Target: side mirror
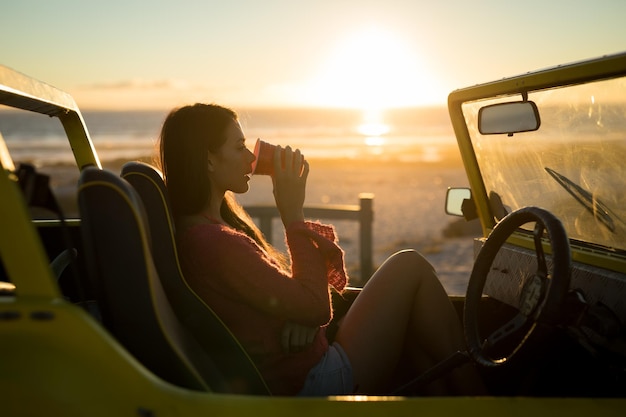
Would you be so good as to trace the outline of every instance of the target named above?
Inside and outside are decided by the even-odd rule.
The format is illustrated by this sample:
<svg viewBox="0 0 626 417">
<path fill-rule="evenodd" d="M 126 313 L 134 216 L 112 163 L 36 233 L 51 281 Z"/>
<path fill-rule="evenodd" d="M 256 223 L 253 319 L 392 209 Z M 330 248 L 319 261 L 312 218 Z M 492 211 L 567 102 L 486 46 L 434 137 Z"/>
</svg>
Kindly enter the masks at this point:
<svg viewBox="0 0 626 417">
<path fill-rule="evenodd" d="M 483 107 L 479 110 L 478 119 L 478 128 L 480 133 L 484 135 L 497 134 L 507 134 L 511 136 L 515 133 L 525 132 L 538 130 L 540 126 L 540 118 L 538 109 L 535 103 L 531 101 L 519 101 L 517 102 L 500 103 Z"/>
<path fill-rule="evenodd" d="M 445 210 L 446 214 L 463 217 L 468 221 L 472 220 L 478 217 L 476 207 L 472 197 L 471 190 L 468 188 L 448 188 L 446 196 Z"/>
</svg>

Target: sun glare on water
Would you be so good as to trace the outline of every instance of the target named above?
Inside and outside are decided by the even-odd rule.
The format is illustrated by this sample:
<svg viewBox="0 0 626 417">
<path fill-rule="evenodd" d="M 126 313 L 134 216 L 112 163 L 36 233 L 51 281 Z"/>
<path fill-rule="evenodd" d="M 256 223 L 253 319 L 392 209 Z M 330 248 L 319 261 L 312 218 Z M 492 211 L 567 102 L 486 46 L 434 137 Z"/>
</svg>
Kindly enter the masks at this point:
<svg viewBox="0 0 626 417">
<path fill-rule="evenodd" d="M 384 135 L 390 132 L 390 126 L 384 123 L 381 110 L 376 109 L 365 109 L 363 113 L 363 120 L 361 124 L 357 126 L 357 132 L 365 137 L 364 144 L 372 148 L 381 148 L 386 142 Z"/>
<path fill-rule="evenodd" d="M 369 29 L 353 35 L 338 43 L 332 54 L 322 68 L 319 75 L 310 85 L 310 101 L 320 105 L 332 107 L 346 107 L 368 109 L 383 109 L 393 107 L 403 107 L 437 103 L 445 101 L 437 87 L 437 81 L 429 73 L 429 69 L 419 60 L 418 53 L 405 42 L 390 32 L 379 29 Z"/>
</svg>

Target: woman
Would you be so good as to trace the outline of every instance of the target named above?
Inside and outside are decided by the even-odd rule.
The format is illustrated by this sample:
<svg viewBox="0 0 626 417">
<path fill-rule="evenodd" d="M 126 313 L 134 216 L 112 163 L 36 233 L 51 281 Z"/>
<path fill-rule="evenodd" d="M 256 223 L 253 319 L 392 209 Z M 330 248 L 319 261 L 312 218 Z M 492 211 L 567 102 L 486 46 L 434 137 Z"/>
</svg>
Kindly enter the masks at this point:
<svg viewBox="0 0 626 417">
<path fill-rule="evenodd" d="M 221 317 L 251 356 L 273 393 L 283 395 L 383 394 L 388 392 L 394 371 L 404 353 L 417 374 L 464 347 L 457 316 L 430 264 L 415 251 L 402 251 L 389 258 L 374 274 L 343 318 L 333 344 L 329 346 L 324 331 L 333 314 L 329 285 L 341 292 L 347 281 L 343 260 L 343 251 L 337 246 L 334 229 L 330 226 L 304 221 L 303 208 L 309 165 L 300 152 L 286 146 L 283 164 L 278 146 L 274 156 L 273 194 L 285 228 L 290 263 L 270 246 L 230 193 L 247 192 L 255 155 L 246 147 L 245 136 L 233 110 L 215 105 L 197 104 L 172 111 L 165 120 L 160 137 L 161 162 L 177 225 L 177 237 L 182 266 L 187 282 Z M 471 366 L 453 373 L 432 388 L 438 393 L 458 393 L 476 384 Z"/>
</svg>

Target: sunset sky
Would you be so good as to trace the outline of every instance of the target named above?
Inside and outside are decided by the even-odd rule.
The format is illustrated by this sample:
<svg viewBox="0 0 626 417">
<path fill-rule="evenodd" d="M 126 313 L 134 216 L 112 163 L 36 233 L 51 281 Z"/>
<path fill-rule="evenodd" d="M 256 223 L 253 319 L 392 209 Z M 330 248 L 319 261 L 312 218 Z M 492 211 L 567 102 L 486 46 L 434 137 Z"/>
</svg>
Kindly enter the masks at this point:
<svg viewBox="0 0 626 417">
<path fill-rule="evenodd" d="M 4 2 L 0 9 L 0 63 L 70 92 L 82 109 L 166 108 L 195 101 L 212 102 L 234 106 L 274 106 L 389 107 L 444 104 L 451 90 L 538 69 L 626 50 L 626 1 L 620 0 L 474 0 L 315 0 L 212 1 L 208 0 L 109 0 L 105 1 L 71 0 L 20 1 Z"/>
</svg>

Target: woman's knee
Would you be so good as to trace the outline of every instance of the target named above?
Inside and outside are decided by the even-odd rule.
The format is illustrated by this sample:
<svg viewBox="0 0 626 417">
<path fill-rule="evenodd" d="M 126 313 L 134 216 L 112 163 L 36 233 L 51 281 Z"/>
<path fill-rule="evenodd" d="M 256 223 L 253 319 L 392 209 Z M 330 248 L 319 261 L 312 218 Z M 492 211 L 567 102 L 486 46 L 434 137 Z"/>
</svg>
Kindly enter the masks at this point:
<svg viewBox="0 0 626 417">
<path fill-rule="evenodd" d="M 408 286 L 415 285 L 416 289 L 425 282 L 433 282 L 438 280 L 435 270 L 428 260 L 417 251 L 410 249 L 406 249 L 395 253 L 388 258 L 380 267 L 372 277 L 366 286 L 379 285 L 393 285 L 399 288 L 406 288 L 408 291 Z M 376 282 L 380 282 L 380 284 L 373 284 Z"/>
<path fill-rule="evenodd" d="M 414 272 L 419 275 L 435 275 L 435 270 L 431 263 L 419 252 L 413 249 L 405 249 L 397 252 L 390 256 L 385 263 L 390 263 L 400 267 Z"/>
</svg>

